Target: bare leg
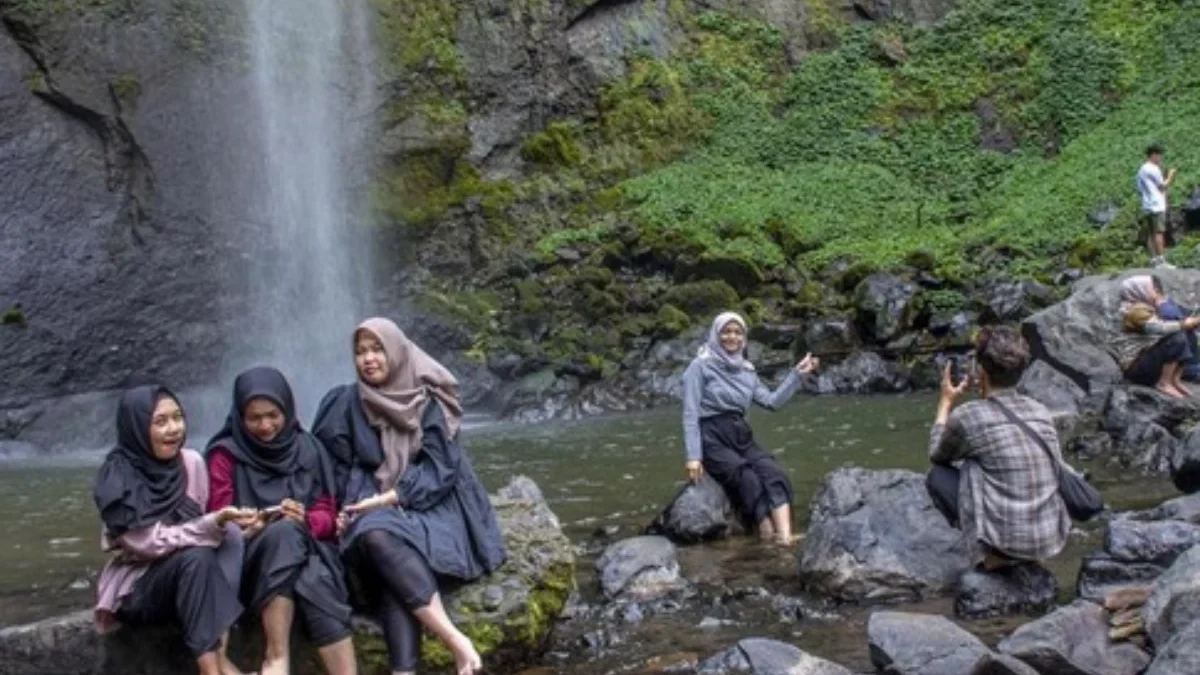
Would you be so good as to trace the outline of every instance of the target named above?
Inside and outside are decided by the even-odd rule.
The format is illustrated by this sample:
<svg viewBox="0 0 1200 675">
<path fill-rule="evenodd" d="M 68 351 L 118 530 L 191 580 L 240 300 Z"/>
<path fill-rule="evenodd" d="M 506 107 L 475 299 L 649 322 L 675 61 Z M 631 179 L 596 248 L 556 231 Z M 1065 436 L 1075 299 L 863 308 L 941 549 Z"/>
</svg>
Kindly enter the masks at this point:
<svg viewBox="0 0 1200 675">
<path fill-rule="evenodd" d="M 222 675 L 221 659 L 217 652 L 207 652 L 197 659 L 199 675 Z"/>
<path fill-rule="evenodd" d="M 446 645 L 453 655 L 455 660 L 456 675 L 472 675 L 482 670 L 482 661 L 469 638 L 454 626 L 444 609 L 439 593 L 434 593 L 429 604 L 413 611 L 413 615 L 427 628 Z"/>
<path fill-rule="evenodd" d="M 760 539 L 764 541 L 770 541 L 774 539 L 775 535 L 775 528 L 770 517 L 766 517 L 758 524 L 758 531 Z"/>
<path fill-rule="evenodd" d="M 1153 236 L 1153 253 L 1157 256 L 1163 256 L 1165 252 L 1165 234 L 1157 231 Z"/>
<path fill-rule="evenodd" d="M 1166 395 L 1176 398 L 1186 398 L 1187 394 L 1175 387 L 1174 383 L 1177 377 L 1180 377 L 1182 369 L 1180 364 L 1174 362 L 1165 364 L 1160 372 L 1160 376 L 1156 386 L 1157 390 Z"/>
<path fill-rule="evenodd" d="M 263 610 L 261 618 L 265 640 L 265 651 L 261 671 L 262 675 L 289 675 L 290 635 L 295 609 L 294 601 L 289 597 L 277 596 L 269 602 Z"/>
<path fill-rule="evenodd" d="M 352 639 L 348 637 L 337 642 L 319 648 L 318 652 L 327 675 L 357 675 L 357 666 Z"/>
<path fill-rule="evenodd" d="M 222 637 L 217 655 L 220 671 L 224 675 L 243 675 L 241 670 L 228 658 L 227 653 L 228 639 L 229 635 L 227 631 Z"/>
<path fill-rule="evenodd" d="M 776 535 L 776 542 L 782 545 L 790 545 L 793 541 L 791 508 L 789 504 L 784 504 L 777 507 L 771 511 L 770 518 L 773 524 Z"/>
</svg>

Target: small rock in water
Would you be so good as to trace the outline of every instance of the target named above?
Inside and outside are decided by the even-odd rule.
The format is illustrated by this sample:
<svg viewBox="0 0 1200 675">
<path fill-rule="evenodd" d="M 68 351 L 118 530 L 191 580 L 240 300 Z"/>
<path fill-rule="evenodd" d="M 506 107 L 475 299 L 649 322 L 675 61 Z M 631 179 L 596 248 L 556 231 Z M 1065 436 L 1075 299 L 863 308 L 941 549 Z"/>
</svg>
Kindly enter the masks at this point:
<svg viewBox="0 0 1200 675">
<path fill-rule="evenodd" d="M 700 621 L 697 627 L 701 629 L 713 629 L 731 625 L 736 625 L 737 622 L 729 620 L 719 619 L 715 617 L 706 617 Z"/>
<path fill-rule="evenodd" d="M 954 607 L 956 615 L 962 618 L 981 618 L 1008 615 L 1024 612 L 1041 613 L 1052 607 L 1058 590 L 1057 583 L 1052 573 L 1037 564 L 1029 563 L 989 572 L 971 570 L 965 573 L 960 578 Z"/>
<path fill-rule="evenodd" d="M 644 616 L 640 605 L 636 603 L 631 603 L 625 607 L 622 613 L 622 620 L 626 623 L 631 624 L 635 624 L 639 623 L 643 620 Z"/>
<path fill-rule="evenodd" d="M 593 533 L 593 536 L 597 538 L 611 538 L 617 534 L 620 530 L 620 525 L 606 525 L 596 528 Z"/>
</svg>

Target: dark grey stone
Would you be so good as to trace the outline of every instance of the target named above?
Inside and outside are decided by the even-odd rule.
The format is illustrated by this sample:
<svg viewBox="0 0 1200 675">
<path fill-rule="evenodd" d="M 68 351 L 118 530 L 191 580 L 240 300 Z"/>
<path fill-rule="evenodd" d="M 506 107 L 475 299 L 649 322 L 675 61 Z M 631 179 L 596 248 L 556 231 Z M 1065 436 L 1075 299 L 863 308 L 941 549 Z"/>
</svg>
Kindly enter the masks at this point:
<svg viewBox="0 0 1200 675">
<path fill-rule="evenodd" d="M 694 543 L 723 538 L 742 533 L 743 529 L 738 516 L 723 488 L 705 473 L 696 483 L 686 485 L 665 508 L 648 528 L 646 533 L 665 536 L 679 543 Z"/>
<path fill-rule="evenodd" d="M 800 561 L 801 578 L 812 590 L 849 601 L 896 601 L 951 591 L 960 574 L 969 567 L 968 556 L 960 533 L 950 527 L 932 504 L 925 488 L 925 477 L 910 471 L 894 470 L 875 471 L 850 467 L 837 470 L 826 476 L 811 504 L 810 523 Z"/>
<path fill-rule="evenodd" d="M 1143 607 L 1143 618 L 1146 634 L 1154 645 L 1165 645 L 1171 636 L 1185 627 L 1200 620 L 1200 546 L 1195 546 L 1177 558 L 1155 583 L 1153 592 Z"/>
<path fill-rule="evenodd" d="M 737 674 L 762 675 L 851 675 L 851 671 L 839 665 L 811 655 L 789 644 L 762 638 L 746 638 L 730 649 L 713 656 L 699 664 L 696 671 L 699 675 L 733 675 Z"/>
<path fill-rule="evenodd" d="M 954 609 L 959 618 L 981 618 L 1023 613 L 1040 614 L 1053 606 L 1058 588 L 1054 575 L 1043 567 L 1032 562 L 989 572 L 972 570 L 965 573 L 959 580 Z"/>
<path fill-rule="evenodd" d="M 649 600 L 683 588 L 685 583 L 681 577 L 674 544 L 663 536 L 642 536 L 620 541 L 607 547 L 595 564 L 605 597 L 611 600 Z"/>
<path fill-rule="evenodd" d="M 1073 603 L 1021 627 L 997 646 L 999 652 L 1015 657 L 1034 667 L 1039 673 L 1059 675 L 1137 675 L 1149 664 L 1149 656 L 1135 645 L 1128 643 L 1113 643 L 1108 636 L 1108 613 L 1100 606 L 1084 600 L 1077 600 Z"/>
<path fill-rule="evenodd" d="M 871 661 L 880 672 L 890 675 L 962 675 L 970 672 L 989 650 L 980 640 L 944 617 L 931 615 L 900 612 L 875 612 L 870 617 L 867 628 Z"/>
</svg>

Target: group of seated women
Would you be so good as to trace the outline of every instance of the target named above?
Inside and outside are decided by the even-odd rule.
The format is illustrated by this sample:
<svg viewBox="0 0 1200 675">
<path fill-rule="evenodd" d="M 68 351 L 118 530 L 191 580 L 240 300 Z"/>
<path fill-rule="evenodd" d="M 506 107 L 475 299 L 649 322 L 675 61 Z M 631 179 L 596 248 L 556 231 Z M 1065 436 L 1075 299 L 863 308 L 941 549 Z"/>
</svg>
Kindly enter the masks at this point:
<svg viewBox="0 0 1200 675">
<path fill-rule="evenodd" d="M 356 675 L 350 620 L 352 605 L 375 610 L 380 619 L 393 673 L 415 673 L 423 626 L 450 649 L 458 675 L 480 672 L 483 664 L 473 644 L 449 619 L 439 592 L 439 583 L 474 580 L 498 568 L 505 559 L 504 544 L 490 502 L 459 441 L 462 411 L 454 376 L 417 346 L 389 319 L 373 318 L 358 326 L 352 341 L 358 382 L 333 388 L 322 400 L 311 433 L 297 421 L 292 392 L 284 375 L 274 368 L 256 367 L 237 376 L 226 425 L 210 440 L 204 455 L 184 447 L 186 419 L 178 398 L 163 386 L 140 386 L 123 393 L 117 411 L 117 442 L 98 473 L 93 495 L 103 523 L 102 545 L 115 553 L 98 580 L 97 622 L 102 631 L 118 625 L 178 624 L 202 675 L 230 675 L 240 672 L 224 653 L 229 630 L 239 618 L 260 621 L 265 639 L 260 672 L 270 675 L 289 673 L 289 638 L 295 621 L 315 647 L 328 674 Z"/>
</svg>

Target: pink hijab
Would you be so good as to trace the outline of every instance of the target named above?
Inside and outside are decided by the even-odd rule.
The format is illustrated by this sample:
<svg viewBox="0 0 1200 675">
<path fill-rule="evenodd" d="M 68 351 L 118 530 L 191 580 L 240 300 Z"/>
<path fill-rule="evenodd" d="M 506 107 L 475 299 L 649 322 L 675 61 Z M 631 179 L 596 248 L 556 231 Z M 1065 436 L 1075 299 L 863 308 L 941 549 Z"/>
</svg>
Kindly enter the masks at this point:
<svg viewBox="0 0 1200 675">
<path fill-rule="evenodd" d="M 1137 275 L 1126 278 L 1121 284 L 1121 300 L 1120 311 L 1123 316 L 1137 306 L 1142 305 L 1154 308 L 1156 296 L 1153 278 L 1148 275 Z"/>
<path fill-rule="evenodd" d="M 355 332 L 355 341 L 360 332 L 366 332 L 379 340 L 387 357 L 388 373 L 386 381 L 377 387 L 358 380 L 358 390 L 369 424 L 379 431 L 384 458 L 374 475 L 383 490 L 396 485 L 412 459 L 421 449 L 421 418 L 431 396 L 442 404 L 449 437 L 455 439 L 461 425 L 462 409 L 457 392 L 457 380 L 449 371 L 407 338 L 399 327 L 390 319 L 375 317 L 362 322 Z"/>
</svg>

